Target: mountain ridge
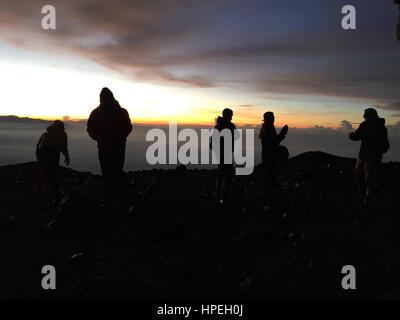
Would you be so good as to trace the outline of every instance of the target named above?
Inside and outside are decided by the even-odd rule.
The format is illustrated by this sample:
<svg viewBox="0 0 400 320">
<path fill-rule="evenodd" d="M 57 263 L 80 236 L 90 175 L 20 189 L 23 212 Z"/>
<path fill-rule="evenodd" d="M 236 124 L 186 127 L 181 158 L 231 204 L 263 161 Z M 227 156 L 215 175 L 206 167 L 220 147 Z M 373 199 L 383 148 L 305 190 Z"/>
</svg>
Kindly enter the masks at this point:
<svg viewBox="0 0 400 320">
<path fill-rule="evenodd" d="M 400 220 L 398 213 L 400 185 L 400 163 L 389 163 L 382 166 L 382 200 L 378 207 L 367 213 L 360 210 L 356 201 L 357 193 L 352 174 L 354 160 L 340 161 L 328 154 L 312 152 L 295 157 L 282 169 L 269 206 L 265 207 L 262 201 L 262 167 L 257 167 L 251 176 L 235 176 L 230 199 L 221 205 L 213 196 L 218 170 L 184 170 L 181 166 L 176 169 L 127 172 L 124 179 L 124 189 L 120 202 L 108 207 L 104 205 L 101 176 L 62 167 L 60 171 L 61 198 L 49 204 L 35 193 L 35 162 L 0 167 L 0 251 L 2 255 L 2 271 L 0 275 L 0 296 L 11 298 L 49 298 L 49 293 L 40 289 L 40 267 L 49 264 L 56 266 L 60 280 L 52 297 L 59 299 L 252 299 L 296 299 L 396 297 L 400 295 L 400 261 L 396 253 L 400 244 Z M 350 293 L 341 289 L 341 269 L 346 264 L 354 265 L 357 270 L 357 291 Z"/>
</svg>

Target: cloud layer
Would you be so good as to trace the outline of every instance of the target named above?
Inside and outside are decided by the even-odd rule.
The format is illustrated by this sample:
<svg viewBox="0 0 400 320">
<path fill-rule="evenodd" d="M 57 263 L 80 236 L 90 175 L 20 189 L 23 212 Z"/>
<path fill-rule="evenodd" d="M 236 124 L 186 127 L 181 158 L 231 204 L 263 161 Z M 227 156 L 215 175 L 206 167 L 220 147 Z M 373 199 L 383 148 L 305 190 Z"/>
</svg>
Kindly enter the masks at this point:
<svg viewBox="0 0 400 320">
<path fill-rule="evenodd" d="M 380 108 L 400 111 L 400 68 L 398 62 L 400 47 L 395 38 L 395 29 L 397 9 L 390 1 L 373 0 L 369 1 L 356 0 L 352 1 L 357 9 L 358 29 L 353 31 L 341 30 L 341 7 L 348 3 L 344 1 L 272 1 L 207 0 L 199 1 L 169 0 L 152 1 L 140 0 L 88 0 L 52 1 L 57 10 L 57 30 L 46 32 L 40 29 L 41 8 L 47 2 L 35 0 L 2 0 L 0 4 L 0 39 L 21 47 L 75 54 L 117 71 L 127 78 L 150 82 L 207 88 L 219 86 L 244 89 L 269 94 L 301 94 L 366 99 Z"/>
</svg>

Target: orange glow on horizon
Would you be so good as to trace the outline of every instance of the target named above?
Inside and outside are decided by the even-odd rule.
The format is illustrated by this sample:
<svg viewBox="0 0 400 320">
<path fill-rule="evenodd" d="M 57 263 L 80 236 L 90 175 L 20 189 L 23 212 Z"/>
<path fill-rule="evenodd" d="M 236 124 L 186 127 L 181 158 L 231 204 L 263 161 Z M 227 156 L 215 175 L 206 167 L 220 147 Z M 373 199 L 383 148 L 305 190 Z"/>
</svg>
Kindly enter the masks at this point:
<svg viewBox="0 0 400 320">
<path fill-rule="evenodd" d="M 181 126 L 205 126 L 209 127 L 215 125 L 215 120 L 218 115 L 211 114 L 210 116 L 203 118 L 197 119 L 194 117 L 189 118 L 177 117 L 173 117 L 169 119 L 161 117 L 150 119 L 136 118 L 131 115 L 131 120 L 134 125 L 161 126 L 165 126 L 169 124 L 169 122 L 176 122 Z M 287 124 L 290 128 L 309 128 L 317 125 L 321 125 L 325 127 L 337 128 L 339 127 L 338 123 L 332 123 L 329 119 L 325 122 L 321 120 L 314 123 L 310 123 L 309 119 L 305 118 L 304 119 L 300 118 L 293 119 L 292 117 L 287 117 L 283 119 L 276 118 L 275 126 L 279 128 Z M 255 120 L 255 117 L 242 117 L 234 115 L 232 122 L 239 126 L 248 126 L 257 127 L 262 125 L 262 119 Z M 71 116 L 69 120 L 63 120 L 63 116 L 59 117 L 43 116 L 37 116 L 33 117 L 29 115 L 22 115 L 19 117 L 27 117 L 33 119 L 39 119 L 48 121 L 61 120 L 67 122 L 87 122 L 87 117 L 75 117 Z"/>
<path fill-rule="evenodd" d="M 233 122 L 238 126 L 261 126 L 263 112 L 271 110 L 275 113 L 276 121 L 276 127 L 281 127 L 287 123 L 289 127 L 306 128 L 320 126 L 337 128 L 342 120 L 360 122 L 362 107 L 359 114 L 356 110 L 349 113 L 341 100 L 342 113 L 321 108 L 318 102 L 310 103 L 306 98 L 297 101 L 289 95 L 287 100 L 261 97 L 256 94 L 237 91 L 210 91 L 195 89 L 189 89 L 123 80 L 107 74 L 99 74 L 70 69 L 56 68 L 44 65 L 34 65 L 30 64 L 1 62 L 0 66 L 6 75 L 0 82 L 3 88 L 2 99 L 2 114 L 7 115 L 11 114 L 22 117 L 38 118 L 46 120 L 62 120 L 64 116 L 68 116 L 72 121 L 81 121 L 87 119 L 90 113 L 99 103 L 99 93 L 102 87 L 107 86 L 113 91 L 116 98 L 124 108 L 128 110 L 133 123 L 154 126 L 168 124 L 169 121 L 176 121 L 179 125 L 194 126 L 213 126 L 217 117 L 225 107 L 229 107 L 234 111 Z M 21 95 L 21 87 L 25 89 Z"/>
</svg>

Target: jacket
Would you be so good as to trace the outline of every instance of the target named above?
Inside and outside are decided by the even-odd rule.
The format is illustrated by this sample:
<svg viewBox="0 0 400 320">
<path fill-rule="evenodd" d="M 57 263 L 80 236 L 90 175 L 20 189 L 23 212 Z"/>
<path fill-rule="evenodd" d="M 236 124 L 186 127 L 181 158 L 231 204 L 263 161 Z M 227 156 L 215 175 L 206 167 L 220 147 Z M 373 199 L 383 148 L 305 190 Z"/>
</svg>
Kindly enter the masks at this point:
<svg viewBox="0 0 400 320">
<path fill-rule="evenodd" d="M 120 107 L 119 103 L 115 99 L 114 103 L 105 106 L 101 105 L 92 111 L 87 122 L 87 131 L 90 137 L 97 142 L 98 149 L 103 150 L 121 148 L 125 148 L 127 136 L 129 135 L 132 130 L 132 125 L 127 110 Z"/>
</svg>

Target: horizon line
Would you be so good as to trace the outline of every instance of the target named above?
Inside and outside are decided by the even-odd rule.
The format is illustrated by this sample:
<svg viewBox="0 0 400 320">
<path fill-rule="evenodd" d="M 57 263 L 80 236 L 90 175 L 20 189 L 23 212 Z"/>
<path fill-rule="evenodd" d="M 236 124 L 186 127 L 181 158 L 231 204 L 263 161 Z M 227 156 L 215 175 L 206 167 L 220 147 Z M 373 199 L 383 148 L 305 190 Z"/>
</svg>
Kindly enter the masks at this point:
<svg viewBox="0 0 400 320">
<path fill-rule="evenodd" d="M 214 126 L 216 117 L 213 121 L 206 121 L 193 122 L 187 121 L 169 120 L 154 120 L 156 121 L 148 120 L 137 120 L 134 122 L 130 121 L 134 125 L 145 125 L 168 126 L 172 122 L 176 122 L 180 126 L 184 125 L 189 126 Z M 81 123 L 86 122 L 89 118 L 78 118 L 62 119 L 66 116 L 58 117 L 40 117 L 22 116 L 10 114 L 0 114 L 0 119 L 9 117 L 24 120 L 39 121 L 52 122 L 50 121 L 60 120 L 66 123 Z M 258 123 L 244 123 L 232 121 L 239 127 L 251 127 L 255 128 L 260 126 L 262 124 L 262 120 Z M 310 125 L 308 126 L 291 126 L 291 128 L 298 129 L 311 129 L 317 127 L 319 125 Z M 336 126 L 323 126 L 323 128 L 328 129 L 337 129 L 341 127 L 338 125 Z M 278 129 L 281 125 L 277 125 Z"/>
</svg>

